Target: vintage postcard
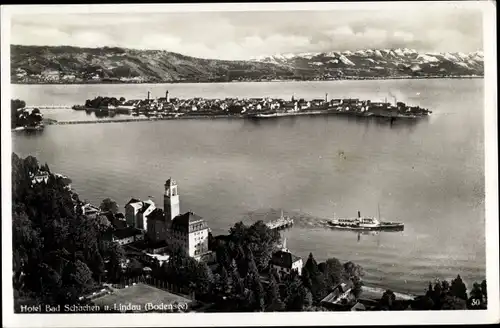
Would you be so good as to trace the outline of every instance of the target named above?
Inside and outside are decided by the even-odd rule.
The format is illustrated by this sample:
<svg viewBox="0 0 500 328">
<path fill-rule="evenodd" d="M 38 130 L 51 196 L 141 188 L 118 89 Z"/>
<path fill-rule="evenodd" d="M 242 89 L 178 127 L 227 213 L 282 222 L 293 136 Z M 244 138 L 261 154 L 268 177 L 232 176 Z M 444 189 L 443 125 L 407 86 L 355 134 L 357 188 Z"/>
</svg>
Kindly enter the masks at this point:
<svg viewBox="0 0 500 328">
<path fill-rule="evenodd" d="M 203 326 L 344 325 L 461 323 L 474 324 L 499 322 L 496 30 L 495 3 L 487 1 L 398 2 L 190 4 L 2 6 L 2 166 L 3 314 L 5 327 Z"/>
</svg>

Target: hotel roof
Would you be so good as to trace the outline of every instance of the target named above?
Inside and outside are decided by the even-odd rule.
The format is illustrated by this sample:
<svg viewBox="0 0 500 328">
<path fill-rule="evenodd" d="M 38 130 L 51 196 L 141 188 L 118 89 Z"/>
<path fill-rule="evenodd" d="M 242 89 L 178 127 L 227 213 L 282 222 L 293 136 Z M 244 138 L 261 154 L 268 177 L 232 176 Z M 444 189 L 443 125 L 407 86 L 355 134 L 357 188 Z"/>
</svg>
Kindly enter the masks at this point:
<svg viewBox="0 0 500 328">
<path fill-rule="evenodd" d="M 190 211 L 189 211 L 174 218 L 172 222 L 172 229 L 176 230 L 180 230 L 186 232 L 193 232 L 204 229 L 208 228 L 207 224 L 202 217 L 197 215 Z"/>
<path fill-rule="evenodd" d="M 116 230 L 113 232 L 113 236 L 117 238 L 118 239 L 122 239 L 131 237 L 137 235 L 141 234 L 140 230 L 131 227 L 127 227 L 127 228 Z"/>
</svg>

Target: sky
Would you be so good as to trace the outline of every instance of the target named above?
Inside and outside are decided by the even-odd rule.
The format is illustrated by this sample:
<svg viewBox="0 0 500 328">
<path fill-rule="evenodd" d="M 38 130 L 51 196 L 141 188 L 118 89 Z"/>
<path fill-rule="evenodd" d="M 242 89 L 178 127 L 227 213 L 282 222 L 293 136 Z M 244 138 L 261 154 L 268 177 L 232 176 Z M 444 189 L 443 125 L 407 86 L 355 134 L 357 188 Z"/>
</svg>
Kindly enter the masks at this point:
<svg viewBox="0 0 500 328">
<path fill-rule="evenodd" d="M 166 50 L 196 57 L 220 59 L 247 59 L 276 54 L 395 48 L 409 48 L 424 52 L 471 52 L 483 49 L 482 13 L 479 9 L 464 8 L 426 3 L 417 5 L 409 5 L 404 8 L 368 10 L 269 11 L 169 12 L 145 13 L 99 13 L 15 14 L 11 16 L 11 44 L 56 46 L 67 45 L 86 47 L 116 46 L 129 48 Z"/>
</svg>

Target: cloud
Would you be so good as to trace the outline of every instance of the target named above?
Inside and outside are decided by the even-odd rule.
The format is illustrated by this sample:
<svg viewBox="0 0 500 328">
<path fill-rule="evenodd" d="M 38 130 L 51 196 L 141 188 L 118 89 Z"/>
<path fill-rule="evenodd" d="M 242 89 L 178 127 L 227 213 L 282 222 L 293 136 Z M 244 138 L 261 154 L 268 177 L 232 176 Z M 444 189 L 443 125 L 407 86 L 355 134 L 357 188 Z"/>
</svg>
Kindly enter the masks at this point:
<svg viewBox="0 0 500 328">
<path fill-rule="evenodd" d="M 410 42 L 414 40 L 414 34 L 412 33 L 401 31 L 395 31 L 393 34 L 394 38 L 401 40 L 405 42 Z"/>
<path fill-rule="evenodd" d="M 406 10 L 376 10 L 292 11 L 240 12 L 131 13 L 111 14 L 63 14 L 17 15 L 12 17 L 11 44 L 51 45 L 69 45 L 89 47 L 114 46 L 133 48 L 167 50 L 193 56 L 226 59 L 244 59 L 278 53 L 314 52 L 338 50 L 354 50 L 370 48 L 384 48 L 403 47 L 426 51 L 456 51 L 469 52 L 483 49 L 481 11 L 469 9 L 458 9 L 451 6 L 408 6 Z"/>
</svg>

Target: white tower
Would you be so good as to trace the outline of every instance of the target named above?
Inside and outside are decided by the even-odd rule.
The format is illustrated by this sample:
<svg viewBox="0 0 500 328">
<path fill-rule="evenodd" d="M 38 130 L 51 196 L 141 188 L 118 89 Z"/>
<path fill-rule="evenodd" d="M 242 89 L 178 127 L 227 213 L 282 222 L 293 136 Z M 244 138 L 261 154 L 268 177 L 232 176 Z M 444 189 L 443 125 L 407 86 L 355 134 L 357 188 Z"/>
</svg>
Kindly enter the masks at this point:
<svg viewBox="0 0 500 328">
<path fill-rule="evenodd" d="M 286 246 L 286 237 L 285 237 L 283 242 L 282 245 L 282 249 L 280 249 L 284 252 L 287 252 L 288 254 L 289 251 L 287 247 Z"/>
<path fill-rule="evenodd" d="M 176 182 L 170 178 L 165 182 L 164 204 L 164 208 L 165 218 L 168 223 L 173 219 L 180 214 L 180 204 L 178 191 Z"/>
</svg>

